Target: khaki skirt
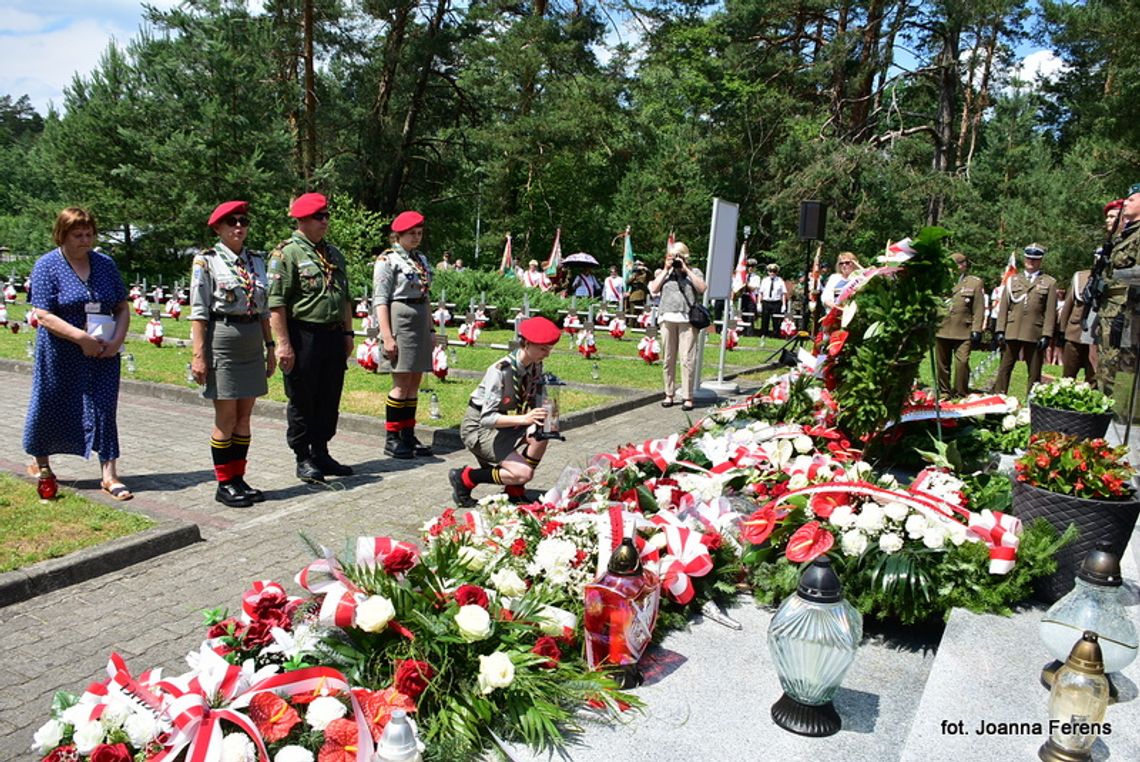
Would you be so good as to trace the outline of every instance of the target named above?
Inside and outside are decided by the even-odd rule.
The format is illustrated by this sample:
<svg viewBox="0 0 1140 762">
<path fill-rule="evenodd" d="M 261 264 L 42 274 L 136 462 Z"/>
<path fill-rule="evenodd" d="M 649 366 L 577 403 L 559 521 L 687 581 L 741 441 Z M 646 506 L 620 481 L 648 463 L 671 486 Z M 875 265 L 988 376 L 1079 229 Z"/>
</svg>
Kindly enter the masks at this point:
<svg viewBox="0 0 1140 762">
<path fill-rule="evenodd" d="M 237 399 L 254 398 L 265 395 L 268 391 L 264 350 L 264 339 L 260 322 L 242 323 L 229 323 L 213 319 L 208 322 L 206 339 L 209 355 L 207 359 L 207 379 L 201 395 L 208 399 Z"/>
<path fill-rule="evenodd" d="M 398 349 L 397 361 L 391 370 L 395 372 L 411 373 L 418 372 L 422 373 L 431 372 L 433 343 L 429 305 L 427 301 L 417 304 L 398 301 L 394 301 L 389 306 L 391 323 Z"/>
</svg>

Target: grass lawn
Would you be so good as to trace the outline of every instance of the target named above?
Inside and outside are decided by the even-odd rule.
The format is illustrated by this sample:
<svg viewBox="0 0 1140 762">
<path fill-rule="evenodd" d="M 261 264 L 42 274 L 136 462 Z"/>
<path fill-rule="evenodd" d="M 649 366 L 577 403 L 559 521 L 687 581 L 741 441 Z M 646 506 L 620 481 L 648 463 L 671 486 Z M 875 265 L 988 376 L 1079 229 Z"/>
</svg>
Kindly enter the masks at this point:
<svg viewBox="0 0 1140 762">
<path fill-rule="evenodd" d="M 47 559 L 60 557 L 79 549 L 142 531 L 155 524 L 148 518 L 90 501 L 72 492 L 61 489 L 57 500 L 40 501 L 34 484 L 0 472 L 0 572 L 10 571 Z"/>
</svg>

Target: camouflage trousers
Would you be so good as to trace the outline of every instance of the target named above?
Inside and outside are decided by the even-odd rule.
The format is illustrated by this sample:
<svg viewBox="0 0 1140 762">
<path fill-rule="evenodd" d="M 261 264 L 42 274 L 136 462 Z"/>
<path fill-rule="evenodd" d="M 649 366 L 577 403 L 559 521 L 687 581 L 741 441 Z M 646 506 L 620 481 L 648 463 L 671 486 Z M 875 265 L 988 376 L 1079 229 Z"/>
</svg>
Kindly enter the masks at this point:
<svg viewBox="0 0 1140 762">
<path fill-rule="evenodd" d="M 1121 348 L 1109 346 L 1099 346 L 1098 353 L 1096 384 L 1097 388 L 1109 397 L 1113 396 L 1116 375 L 1119 370 L 1128 370 L 1134 367 L 1135 361 L 1135 351 L 1131 348 Z"/>
</svg>

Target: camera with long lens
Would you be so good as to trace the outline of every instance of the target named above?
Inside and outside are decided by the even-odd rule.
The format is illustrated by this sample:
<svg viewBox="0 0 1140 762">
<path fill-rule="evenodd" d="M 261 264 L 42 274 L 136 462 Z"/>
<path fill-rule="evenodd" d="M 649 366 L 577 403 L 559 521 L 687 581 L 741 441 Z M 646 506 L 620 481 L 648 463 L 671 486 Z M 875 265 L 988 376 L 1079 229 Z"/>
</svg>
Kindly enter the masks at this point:
<svg viewBox="0 0 1140 762">
<path fill-rule="evenodd" d="M 672 265 L 673 269 L 678 271 L 682 270 L 684 265 L 683 261 L 679 258 L 674 258 L 672 261 Z"/>
</svg>

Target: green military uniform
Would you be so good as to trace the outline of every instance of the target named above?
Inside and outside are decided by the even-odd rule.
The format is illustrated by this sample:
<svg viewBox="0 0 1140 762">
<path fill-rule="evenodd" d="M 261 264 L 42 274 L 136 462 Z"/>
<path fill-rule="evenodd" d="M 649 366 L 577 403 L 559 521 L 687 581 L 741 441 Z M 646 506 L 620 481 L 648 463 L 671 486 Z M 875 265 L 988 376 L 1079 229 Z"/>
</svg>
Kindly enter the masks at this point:
<svg viewBox="0 0 1140 762">
<path fill-rule="evenodd" d="M 1083 368 L 1085 381 L 1096 385 L 1096 370 L 1091 361 L 1091 347 L 1093 343 L 1091 331 L 1085 330 L 1082 325 L 1085 303 L 1081 298 L 1091 275 L 1091 270 L 1083 270 L 1074 274 L 1070 285 L 1069 296 L 1059 316 L 1059 326 L 1065 342 L 1062 354 L 1063 377 L 1076 378 Z M 1095 316 L 1094 312 L 1090 317 L 1090 329 Z"/>
<path fill-rule="evenodd" d="M 1052 337 L 1055 331 L 1057 314 L 1056 306 L 1057 292 L 1055 278 L 1040 271 L 1034 275 L 1019 271 L 1003 288 L 999 304 L 996 331 L 1005 334 L 1006 343 L 993 390 L 1003 394 L 1007 393 L 1013 368 L 1018 359 L 1023 357 L 1027 363 L 1029 372 L 1028 389 L 1040 381 L 1044 350 L 1038 347 L 1041 337 Z"/>
<path fill-rule="evenodd" d="M 294 367 L 284 375 L 284 387 L 289 400 L 287 411 L 287 442 L 301 461 L 311 457 L 328 456 L 328 443 L 336 433 L 346 362 L 344 335 L 353 327 L 343 324 L 350 298 L 344 258 L 335 247 L 324 242 L 315 245 L 297 230 L 290 237 L 271 252 L 268 271 L 269 285 L 268 308 L 286 308 L 289 337 L 295 353 Z"/>
<path fill-rule="evenodd" d="M 1140 265 L 1140 220 L 1126 224 L 1111 254 L 1109 265 L 1106 269 L 1106 285 L 1098 313 L 1098 335 L 1097 386 L 1110 398 L 1113 394 L 1116 373 L 1121 368 L 1132 364 L 1134 351 L 1128 336 L 1124 336 L 1124 327 L 1129 310 L 1130 294 L 1129 286 L 1111 277 L 1114 270 L 1135 267 Z"/>
<path fill-rule="evenodd" d="M 940 393 L 948 396 L 951 392 L 951 356 L 954 360 L 954 380 L 953 393 L 959 397 L 969 395 L 969 359 L 971 348 L 971 334 L 980 334 L 984 327 L 985 315 L 985 295 L 983 282 L 979 277 L 971 275 L 961 275 L 948 301 L 948 311 L 936 334 L 936 366 Z"/>
</svg>

